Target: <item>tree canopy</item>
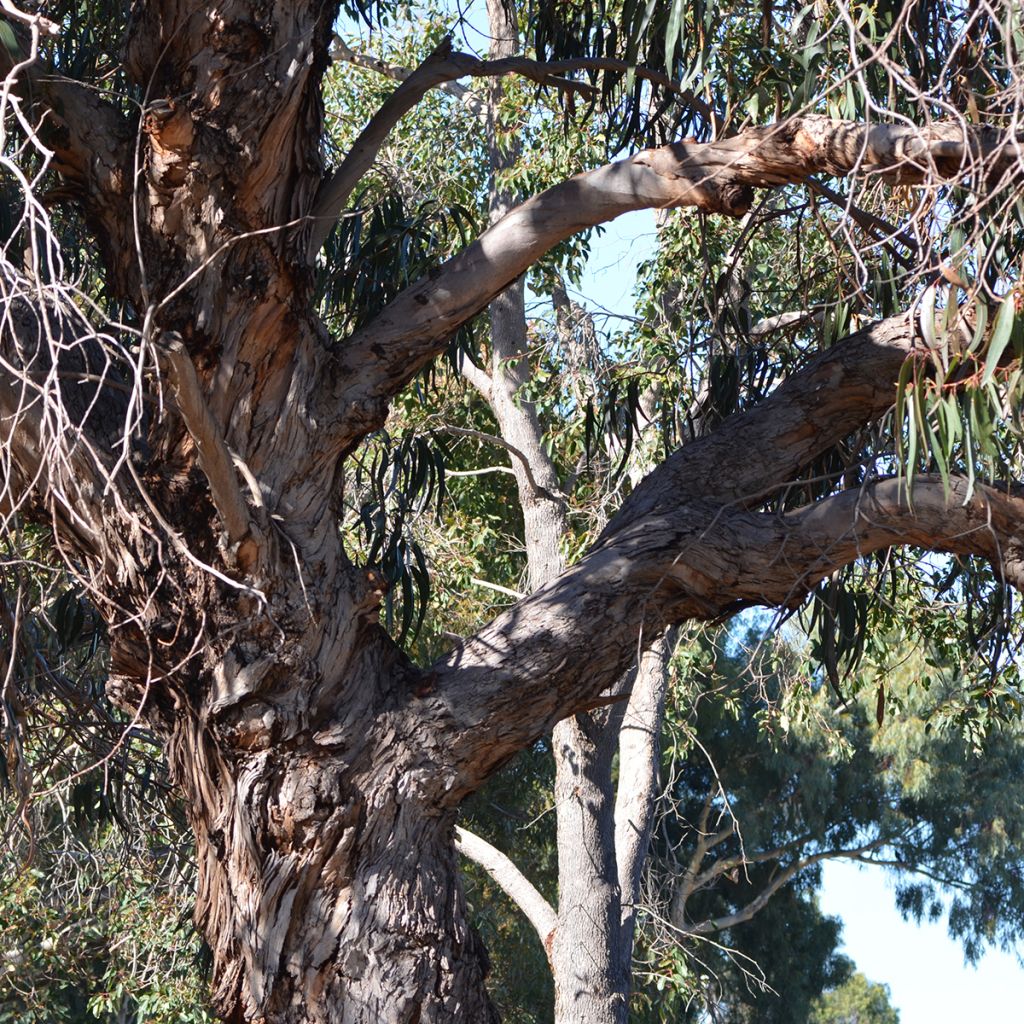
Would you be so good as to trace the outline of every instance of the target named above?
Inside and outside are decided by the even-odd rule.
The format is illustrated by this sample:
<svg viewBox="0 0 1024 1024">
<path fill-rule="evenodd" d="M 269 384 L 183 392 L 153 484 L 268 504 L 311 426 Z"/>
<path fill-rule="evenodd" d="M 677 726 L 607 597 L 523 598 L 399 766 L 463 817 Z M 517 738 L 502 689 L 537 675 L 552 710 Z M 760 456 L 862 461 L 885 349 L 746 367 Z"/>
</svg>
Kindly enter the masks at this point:
<svg viewBox="0 0 1024 1024">
<path fill-rule="evenodd" d="M 90 816 L 100 810 L 125 828 L 180 812 L 193 835 L 196 923 L 210 948 L 213 1010 L 252 1023 L 495 1020 L 486 953 L 469 915 L 455 850 L 480 863 L 523 909 L 550 962 L 558 1021 L 623 1021 L 631 1006 L 633 949 L 655 948 L 649 918 L 666 892 L 682 940 L 724 930 L 789 870 L 790 919 L 829 931 L 795 883 L 828 850 L 927 868 L 939 885 L 960 884 L 949 922 L 970 953 L 1018 935 L 1020 919 L 1001 902 L 1019 887 L 1009 861 L 1020 840 L 1001 774 L 1017 755 L 1020 685 L 1022 293 L 1022 17 L 1018 3 L 567 3 L 493 1 L 475 13 L 383 3 L 58 1 L 30 13 L 8 3 L 2 11 L 0 359 L 4 776 L 11 786 L 12 863 L 36 847 L 115 842 Z M 799 612 L 811 646 L 787 691 L 767 672 L 759 690 L 694 701 L 684 717 L 669 699 L 673 649 L 754 605 L 769 608 L 775 628 Z M 538 868 L 558 876 L 546 889 L 459 820 L 460 808 L 521 751 L 553 756 L 554 850 Z M 657 211 L 633 317 L 608 318 L 573 292 L 588 253 L 601 253 L 601 224 L 634 210 Z M 707 844 L 707 824 L 733 797 L 748 812 L 749 850 L 725 822 L 711 885 L 689 890 L 677 856 L 679 821 L 697 822 L 690 864 Z M 193 877 L 176 841 L 137 831 L 127 845 L 155 871 Z M 667 710 L 689 745 L 663 780 L 658 740 Z M 928 885 L 907 881 L 900 898 L 909 913 L 931 913 Z M 844 972 L 823 961 L 802 1005 Z M 690 663 L 692 695 L 717 671 Z M 661 786 L 683 817 L 656 815 Z M 915 664 L 920 691 L 897 677 Z"/>
</svg>

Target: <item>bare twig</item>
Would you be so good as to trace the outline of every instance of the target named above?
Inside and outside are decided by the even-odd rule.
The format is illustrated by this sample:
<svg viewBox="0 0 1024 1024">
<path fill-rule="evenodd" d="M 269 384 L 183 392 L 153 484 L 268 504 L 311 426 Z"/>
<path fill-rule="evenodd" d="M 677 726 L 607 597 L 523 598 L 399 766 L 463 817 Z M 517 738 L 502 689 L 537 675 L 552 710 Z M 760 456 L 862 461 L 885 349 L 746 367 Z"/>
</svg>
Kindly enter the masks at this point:
<svg viewBox="0 0 1024 1024">
<path fill-rule="evenodd" d="M 463 437 L 471 438 L 504 448 L 520 462 L 530 486 L 536 496 L 555 502 L 562 500 L 563 496 L 556 496 L 537 482 L 528 458 L 522 451 L 500 436 L 489 434 L 469 428 L 462 428 L 448 425 L 436 429 L 442 432 Z"/>
</svg>

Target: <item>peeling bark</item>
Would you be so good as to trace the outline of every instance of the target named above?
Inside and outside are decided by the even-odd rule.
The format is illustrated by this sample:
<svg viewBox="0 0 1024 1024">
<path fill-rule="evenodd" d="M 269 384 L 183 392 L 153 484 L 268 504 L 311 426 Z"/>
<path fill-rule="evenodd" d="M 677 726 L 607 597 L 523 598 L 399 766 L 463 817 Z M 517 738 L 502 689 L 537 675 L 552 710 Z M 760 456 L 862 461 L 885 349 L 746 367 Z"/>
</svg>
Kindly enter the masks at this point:
<svg viewBox="0 0 1024 1024">
<path fill-rule="evenodd" d="M 426 672 L 409 664 L 377 623 L 383 584 L 373 568 L 351 564 L 336 526 L 343 455 L 383 419 L 389 401 L 460 325 L 505 291 L 510 320 L 520 316 L 514 283 L 535 258 L 570 233 L 635 208 L 686 205 L 735 214 L 749 206 L 752 188 L 804 180 L 810 173 L 876 173 L 908 180 L 954 173 L 970 158 L 999 174 L 1013 155 L 983 132 L 964 139 L 951 128 L 863 128 L 807 117 L 715 144 L 670 146 L 579 176 L 513 209 L 466 250 L 404 293 L 347 343 L 335 345 L 311 308 L 310 233 L 324 187 L 320 85 L 338 6 L 295 0 L 204 6 L 156 0 L 136 5 L 127 43 L 127 71 L 146 102 L 138 125 L 90 91 L 23 67 L 14 83 L 52 116 L 54 163 L 96 233 L 113 292 L 138 314 L 130 339 L 97 333 L 74 303 L 0 260 L 5 317 L 0 327 L 0 506 L 46 524 L 110 625 L 112 699 L 166 738 L 168 762 L 187 803 L 201 869 L 196 921 L 213 948 L 215 1008 L 227 1019 L 252 1024 L 495 1021 L 485 987 L 486 957 L 467 922 L 455 863 L 454 818 L 460 801 L 512 755 L 616 684 L 633 660 L 637 636 L 656 636 L 668 622 L 715 619 L 747 604 L 791 605 L 837 567 L 883 545 L 910 543 L 989 558 L 1015 586 L 1024 582 L 1020 497 L 955 481 L 948 503 L 934 480 L 917 481 L 912 509 L 895 481 L 879 481 L 783 517 L 757 513 L 759 501 L 837 439 L 884 413 L 915 332 L 908 317 L 887 321 L 835 345 L 759 405 L 682 450 L 642 483 L 584 560 L 560 575 L 558 479 L 538 469 L 533 528 L 545 547 L 532 580 L 539 589 Z M 527 456 L 539 435 L 529 407 L 515 404 L 515 357 L 482 381 Z M 585 763 L 560 781 L 591 806 L 588 821 L 603 842 L 614 825 L 611 793 Z M 584 717 L 562 730 L 568 752 L 607 742 Z M 592 1020 L 624 990 L 621 982 L 568 1010 Z M 613 890 L 595 934 L 611 948 L 622 919 Z M 617 891 L 614 864 L 599 873 Z"/>
</svg>

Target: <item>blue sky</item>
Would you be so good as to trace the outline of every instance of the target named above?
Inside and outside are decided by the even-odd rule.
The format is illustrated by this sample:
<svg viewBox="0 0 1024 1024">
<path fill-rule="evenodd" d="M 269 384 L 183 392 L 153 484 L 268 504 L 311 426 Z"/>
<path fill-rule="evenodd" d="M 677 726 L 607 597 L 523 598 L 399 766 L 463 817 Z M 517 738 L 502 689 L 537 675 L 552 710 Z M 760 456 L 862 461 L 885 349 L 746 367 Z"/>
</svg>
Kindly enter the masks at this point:
<svg viewBox="0 0 1024 1024">
<path fill-rule="evenodd" d="M 990 950 L 975 968 L 964 964 L 961 947 L 949 938 L 944 921 L 918 924 L 905 921 L 895 908 L 893 891 L 883 869 L 859 866 L 848 862 L 829 862 L 824 865 L 824 883 L 820 899 L 822 910 L 844 921 L 844 951 L 871 980 L 889 984 L 892 1004 L 900 1010 L 900 1024 L 958 1024 L 977 1021 L 1015 1022 L 1024 1020 L 1024 972 L 1013 954 Z M 1024 946 L 1016 951 L 1024 957 Z"/>
</svg>

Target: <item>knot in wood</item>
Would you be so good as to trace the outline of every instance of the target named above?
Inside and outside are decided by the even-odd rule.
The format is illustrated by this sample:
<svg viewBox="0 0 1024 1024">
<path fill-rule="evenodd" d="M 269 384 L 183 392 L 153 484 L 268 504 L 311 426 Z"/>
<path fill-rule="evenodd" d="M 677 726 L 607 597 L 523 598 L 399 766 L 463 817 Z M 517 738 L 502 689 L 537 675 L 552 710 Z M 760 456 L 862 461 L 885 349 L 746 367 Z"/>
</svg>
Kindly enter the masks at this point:
<svg viewBox="0 0 1024 1024">
<path fill-rule="evenodd" d="M 744 216 L 749 210 L 753 202 L 754 196 L 754 190 L 750 185 L 730 184 L 721 186 L 720 191 L 721 213 L 736 218 Z"/>
<path fill-rule="evenodd" d="M 358 592 L 355 597 L 355 611 L 360 617 L 373 621 L 377 620 L 378 611 L 384 597 L 390 588 L 388 582 L 382 574 L 377 570 L 370 568 L 365 570 L 357 584 Z"/>
<path fill-rule="evenodd" d="M 158 153 L 181 152 L 191 147 L 194 135 L 192 119 L 186 107 L 179 107 L 173 99 L 162 99 L 154 102 L 147 108 L 143 121 L 143 131 L 150 136 L 152 144 Z"/>
<path fill-rule="evenodd" d="M 741 217 L 747 213 L 753 203 L 754 189 L 749 185 L 731 182 L 706 181 L 695 188 L 696 204 L 703 212 L 719 214 L 736 218 Z"/>
</svg>

